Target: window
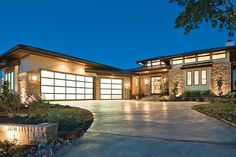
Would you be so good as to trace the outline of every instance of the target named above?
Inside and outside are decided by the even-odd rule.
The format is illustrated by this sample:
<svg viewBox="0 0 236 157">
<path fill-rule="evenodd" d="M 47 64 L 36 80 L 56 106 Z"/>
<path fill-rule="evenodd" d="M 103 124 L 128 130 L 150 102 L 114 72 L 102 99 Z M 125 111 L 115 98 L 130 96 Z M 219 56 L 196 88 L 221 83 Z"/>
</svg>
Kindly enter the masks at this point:
<svg viewBox="0 0 236 157">
<path fill-rule="evenodd" d="M 15 88 L 15 83 L 14 78 L 15 80 L 14 76 L 14 72 L 12 71 L 13 72 L 9 72 L 5 74 L 5 81 L 7 81 L 9 86 L 9 88 L 13 93 Z"/>
<path fill-rule="evenodd" d="M 192 73 L 193 72 L 189 71 L 187 73 L 187 80 L 186 78 L 187 82 L 187 85 L 190 86 L 192 85 Z"/>
<path fill-rule="evenodd" d="M 105 78 L 101 78 L 100 81 L 100 98 L 103 99 L 122 99 L 123 80 L 121 79 L 115 79 Z"/>
<path fill-rule="evenodd" d="M 194 85 L 199 85 L 199 71 L 194 71 Z"/>
<path fill-rule="evenodd" d="M 210 60 L 210 56 L 199 56 L 198 59 L 198 61 L 203 61 Z"/>
<path fill-rule="evenodd" d="M 184 63 L 183 62 L 183 59 L 179 59 L 177 60 L 173 60 L 173 65 L 180 64 Z"/>
<path fill-rule="evenodd" d="M 207 83 L 207 70 L 202 70 L 201 73 L 201 83 L 202 85 L 206 85 Z"/>
<path fill-rule="evenodd" d="M 226 58 L 226 54 L 224 53 L 220 53 L 222 54 L 214 54 L 212 55 L 212 59 L 221 59 Z"/>
<path fill-rule="evenodd" d="M 185 61 L 185 63 L 191 63 L 196 61 L 196 58 L 186 58 Z"/>
<path fill-rule="evenodd" d="M 50 100 L 80 100 L 93 99 L 93 77 L 92 77 L 77 75 L 63 73 L 50 71 L 46 70 L 41 70 L 41 94 L 43 99 Z"/>
</svg>

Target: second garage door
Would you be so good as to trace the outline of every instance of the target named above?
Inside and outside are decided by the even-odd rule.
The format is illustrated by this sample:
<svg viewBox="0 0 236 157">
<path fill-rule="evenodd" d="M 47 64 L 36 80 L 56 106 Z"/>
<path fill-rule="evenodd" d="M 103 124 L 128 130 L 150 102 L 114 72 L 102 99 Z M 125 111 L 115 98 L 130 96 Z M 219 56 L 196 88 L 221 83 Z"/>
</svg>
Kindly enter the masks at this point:
<svg viewBox="0 0 236 157">
<path fill-rule="evenodd" d="M 103 99 L 107 99 L 107 100 L 111 99 L 113 100 L 118 99 L 116 100 L 121 99 L 122 99 L 123 80 L 121 79 L 115 79 L 105 78 L 101 78 L 100 81 L 100 98 Z"/>
</svg>

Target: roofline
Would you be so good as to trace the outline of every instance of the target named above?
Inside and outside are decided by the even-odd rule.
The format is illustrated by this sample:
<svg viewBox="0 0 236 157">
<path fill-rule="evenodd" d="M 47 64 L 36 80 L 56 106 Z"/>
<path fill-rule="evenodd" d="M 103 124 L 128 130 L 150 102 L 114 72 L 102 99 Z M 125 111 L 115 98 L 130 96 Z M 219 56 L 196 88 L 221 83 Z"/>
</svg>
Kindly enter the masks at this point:
<svg viewBox="0 0 236 157">
<path fill-rule="evenodd" d="M 192 51 L 181 53 L 180 53 L 173 55 L 169 55 L 156 57 L 144 59 L 145 60 L 140 60 L 136 62 L 137 64 L 146 62 L 151 60 L 166 59 L 170 59 L 172 58 L 185 56 L 189 55 L 193 55 L 205 53 L 212 52 L 216 51 L 231 50 L 235 49 L 236 51 L 236 46 L 227 46 L 223 47 L 219 47 L 215 48 L 203 49 Z"/>
<path fill-rule="evenodd" d="M 2 58 L 10 54 L 19 49 L 21 49 L 31 51 L 38 53 L 49 55 L 62 58 L 75 61 L 84 63 L 92 65 L 101 66 L 104 68 L 116 69 L 117 70 L 122 70 L 122 69 L 107 65 L 100 63 L 95 62 L 80 58 L 68 55 L 58 52 L 49 50 L 36 47 L 22 44 L 19 44 L 15 46 L 4 53 L 0 55 L 0 58 Z"/>
</svg>

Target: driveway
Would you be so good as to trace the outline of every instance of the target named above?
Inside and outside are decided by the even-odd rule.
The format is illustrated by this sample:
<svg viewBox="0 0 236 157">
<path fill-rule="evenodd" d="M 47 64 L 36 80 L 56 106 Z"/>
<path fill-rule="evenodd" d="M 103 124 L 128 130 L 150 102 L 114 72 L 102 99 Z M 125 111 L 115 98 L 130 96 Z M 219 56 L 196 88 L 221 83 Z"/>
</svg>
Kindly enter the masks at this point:
<svg viewBox="0 0 236 157">
<path fill-rule="evenodd" d="M 202 157 L 236 157 L 236 129 L 217 120 L 206 116 L 191 109 L 191 106 L 199 103 L 194 102 L 150 102 L 128 101 L 77 101 L 75 102 L 60 102 L 60 103 L 73 106 L 85 108 L 91 111 L 94 115 L 95 120 L 90 128 L 74 145 L 62 152 L 57 153 L 55 156 L 60 157 L 131 157 L 179 157 Z"/>
</svg>

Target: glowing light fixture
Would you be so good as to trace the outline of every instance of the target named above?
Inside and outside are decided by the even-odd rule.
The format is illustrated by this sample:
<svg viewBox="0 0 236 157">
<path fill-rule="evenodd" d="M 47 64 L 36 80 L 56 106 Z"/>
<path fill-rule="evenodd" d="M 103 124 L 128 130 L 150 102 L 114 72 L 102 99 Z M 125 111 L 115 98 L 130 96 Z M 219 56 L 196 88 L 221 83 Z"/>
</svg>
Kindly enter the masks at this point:
<svg viewBox="0 0 236 157">
<path fill-rule="evenodd" d="M 9 127 L 8 126 L 7 133 L 7 137 L 9 141 L 13 141 L 15 138 L 15 132 L 13 128 Z"/>
<path fill-rule="evenodd" d="M 34 75 L 31 76 L 31 80 L 34 81 L 38 81 L 38 76 L 34 74 Z"/>
<path fill-rule="evenodd" d="M 145 79 L 144 82 L 145 85 L 148 85 L 149 84 L 149 80 L 147 79 Z"/>
</svg>

